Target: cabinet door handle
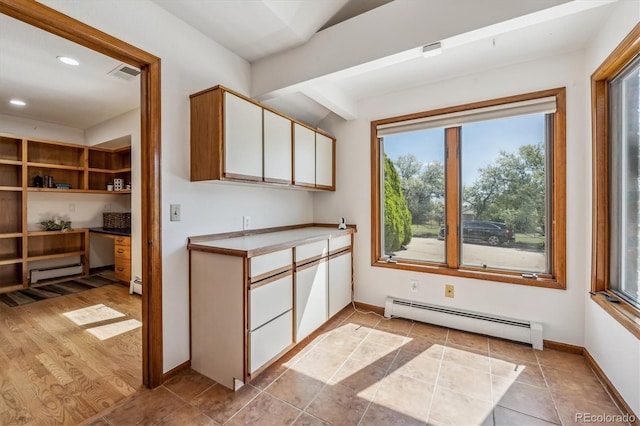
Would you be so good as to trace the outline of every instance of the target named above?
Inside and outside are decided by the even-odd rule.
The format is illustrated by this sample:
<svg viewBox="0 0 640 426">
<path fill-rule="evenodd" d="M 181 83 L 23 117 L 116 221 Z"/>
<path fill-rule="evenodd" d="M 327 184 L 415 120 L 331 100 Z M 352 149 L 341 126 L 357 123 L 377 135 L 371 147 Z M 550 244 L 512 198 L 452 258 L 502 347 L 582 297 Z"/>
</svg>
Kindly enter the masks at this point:
<svg viewBox="0 0 640 426">
<path fill-rule="evenodd" d="M 119 249 L 116 251 L 120 254 L 124 253 L 125 251 L 123 249 Z"/>
<path fill-rule="evenodd" d="M 123 267 L 118 267 L 117 270 L 121 272 L 125 270 L 124 269 Z"/>
<path fill-rule="evenodd" d="M 124 239 L 123 238 L 119 238 L 115 240 L 120 243 L 124 241 Z"/>
</svg>

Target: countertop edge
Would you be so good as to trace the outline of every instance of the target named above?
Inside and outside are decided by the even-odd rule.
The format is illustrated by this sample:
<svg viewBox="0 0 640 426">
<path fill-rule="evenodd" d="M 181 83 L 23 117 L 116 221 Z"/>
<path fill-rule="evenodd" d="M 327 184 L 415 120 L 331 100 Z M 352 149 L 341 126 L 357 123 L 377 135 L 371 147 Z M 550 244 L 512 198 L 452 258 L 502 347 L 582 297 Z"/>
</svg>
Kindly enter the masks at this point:
<svg viewBox="0 0 640 426">
<path fill-rule="evenodd" d="M 249 250 L 241 250 L 200 244 L 205 242 L 198 237 L 190 237 L 187 247 L 188 250 L 199 251 L 249 258 L 297 246 L 303 244 L 315 242 L 337 235 L 350 235 L 355 233 L 356 229 L 350 225 L 345 229 L 340 229 L 327 227 L 327 234 L 289 240 L 276 244 L 272 244 Z M 206 240 L 207 242 L 219 240 L 221 241 L 228 238 L 222 237 L 217 239 L 213 233 L 210 240 Z M 259 231 L 254 234 L 243 235 L 248 238 L 253 235 L 265 235 Z M 316 227 L 325 227 L 320 225 L 310 225 L 309 228 Z M 284 228 L 283 230 L 270 232 L 271 233 L 286 231 Z M 191 239 L 201 240 L 196 242 Z M 303 228 L 295 228 L 298 229 L 305 229 Z"/>
</svg>

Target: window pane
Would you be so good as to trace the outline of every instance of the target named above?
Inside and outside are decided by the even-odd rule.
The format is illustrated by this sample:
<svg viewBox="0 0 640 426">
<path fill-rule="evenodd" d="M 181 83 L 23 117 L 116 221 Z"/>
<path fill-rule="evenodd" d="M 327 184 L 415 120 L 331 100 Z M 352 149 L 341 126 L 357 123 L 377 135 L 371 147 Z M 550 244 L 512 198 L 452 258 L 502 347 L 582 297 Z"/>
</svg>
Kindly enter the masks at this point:
<svg viewBox="0 0 640 426">
<path fill-rule="evenodd" d="M 611 265 L 610 288 L 628 301 L 640 307 L 639 279 L 640 255 L 638 245 L 640 238 L 640 140 L 639 135 L 640 63 L 636 61 L 621 75 L 611 82 L 611 147 L 612 151 L 611 160 L 612 182 L 611 195 L 612 202 L 611 211 Z"/>
<path fill-rule="evenodd" d="M 534 114 L 463 125 L 461 129 L 461 176 L 462 192 L 460 224 L 462 237 L 461 252 L 462 265 L 521 271 L 529 273 L 549 273 L 547 223 L 547 168 L 546 141 L 547 137 L 546 118 L 544 114 Z"/>
<path fill-rule="evenodd" d="M 382 229 L 383 240 L 381 244 L 384 256 L 394 254 L 397 258 L 445 263 L 444 226 L 445 215 L 444 202 L 444 129 L 432 129 L 424 131 L 396 134 L 383 137 L 381 142 L 383 179 L 381 199 L 385 201 L 381 207 Z"/>
</svg>

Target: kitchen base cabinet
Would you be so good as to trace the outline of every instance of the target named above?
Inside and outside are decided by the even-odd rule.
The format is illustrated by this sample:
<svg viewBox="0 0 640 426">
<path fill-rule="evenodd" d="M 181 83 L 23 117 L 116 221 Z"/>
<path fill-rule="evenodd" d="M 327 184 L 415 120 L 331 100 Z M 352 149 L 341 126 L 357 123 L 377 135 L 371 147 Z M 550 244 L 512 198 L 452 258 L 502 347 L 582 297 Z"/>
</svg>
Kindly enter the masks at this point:
<svg viewBox="0 0 640 426">
<path fill-rule="evenodd" d="M 195 251 L 191 251 L 191 365 L 194 370 L 209 377 L 228 388 L 237 389 L 245 380 L 245 361 L 244 299 L 245 287 L 242 281 L 245 258 Z"/>
<path fill-rule="evenodd" d="M 322 325 L 328 318 L 328 313 L 327 309 L 328 301 L 328 263 L 326 259 L 321 260 L 296 268 L 295 279 L 296 296 L 295 297 L 296 321 L 296 343 L 302 340 Z"/>
<path fill-rule="evenodd" d="M 190 263 L 191 359 L 192 368 L 228 388 L 236 390 L 253 379 L 279 357 L 311 334 L 351 301 L 351 254 L 353 229 L 342 230 L 318 226 L 293 226 L 246 233 L 214 235 L 189 238 Z"/>
<path fill-rule="evenodd" d="M 350 303 L 352 299 L 352 254 L 350 250 L 340 253 L 338 253 L 330 257 L 328 264 L 329 272 L 329 298 L 328 303 L 329 317 L 332 317 Z"/>
</svg>

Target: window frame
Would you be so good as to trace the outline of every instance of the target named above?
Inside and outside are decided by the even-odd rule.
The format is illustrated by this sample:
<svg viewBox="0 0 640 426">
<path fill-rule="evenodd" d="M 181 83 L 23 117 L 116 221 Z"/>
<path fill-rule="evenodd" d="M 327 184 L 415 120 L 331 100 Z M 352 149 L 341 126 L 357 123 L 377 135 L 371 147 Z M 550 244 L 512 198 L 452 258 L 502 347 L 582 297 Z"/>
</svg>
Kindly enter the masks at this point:
<svg viewBox="0 0 640 426">
<path fill-rule="evenodd" d="M 371 122 L 371 221 L 372 227 L 371 246 L 371 266 L 486 280 L 497 282 L 560 289 L 566 289 L 566 109 L 566 88 L 557 88 L 438 109 L 376 120 Z M 512 271 L 501 269 L 491 269 L 460 265 L 460 258 L 458 229 L 460 214 L 460 175 L 458 146 L 459 146 L 460 127 L 450 127 L 445 129 L 446 156 L 445 161 L 445 220 L 449 230 L 446 246 L 446 264 L 415 260 L 399 259 L 395 262 L 388 262 L 382 255 L 381 238 L 381 151 L 377 131 L 378 126 L 446 114 L 546 97 L 556 96 L 556 112 L 551 115 L 553 141 L 550 160 L 552 177 L 549 192 L 551 239 L 550 265 L 551 274 L 538 274 L 538 278 L 524 278 L 522 271 Z"/>
<path fill-rule="evenodd" d="M 592 300 L 601 306 L 636 337 L 640 338 L 640 310 L 636 308 L 609 290 L 610 270 L 611 266 L 610 257 L 610 228 L 611 222 L 610 213 L 610 185 L 609 166 L 611 141 L 609 135 L 609 82 L 616 76 L 640 54 L 640 24 L 637 24 L 615 49 L 607 57 L 591 76 L 592 147 L 592 261 L 591 282 Z M 621 303 L 611 303 L 599 292 L 603 292 Z"/>
</svg>

